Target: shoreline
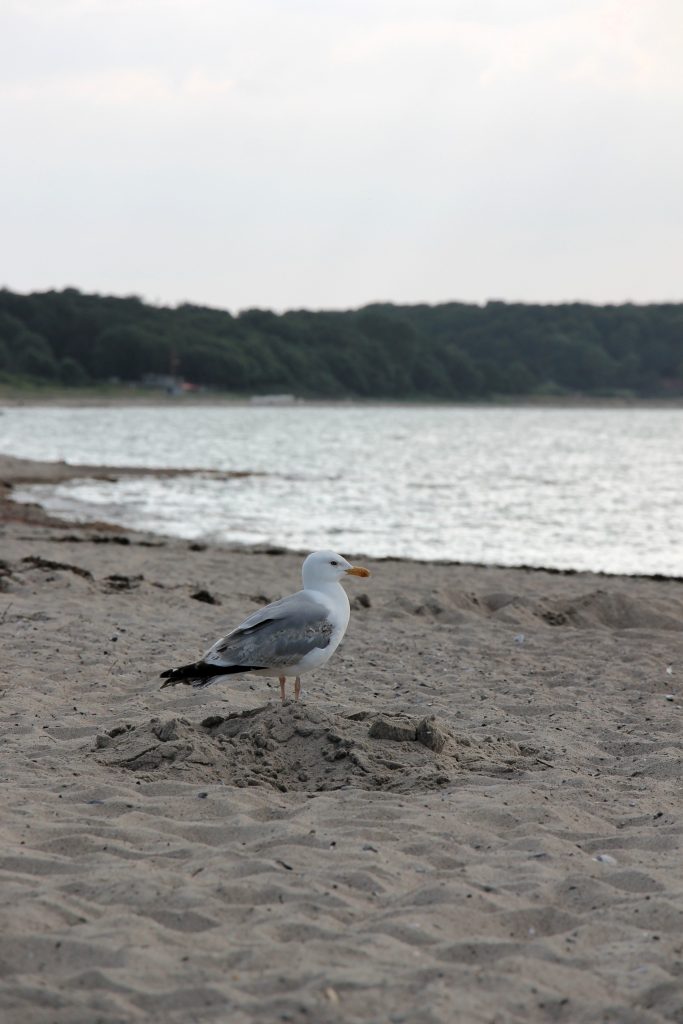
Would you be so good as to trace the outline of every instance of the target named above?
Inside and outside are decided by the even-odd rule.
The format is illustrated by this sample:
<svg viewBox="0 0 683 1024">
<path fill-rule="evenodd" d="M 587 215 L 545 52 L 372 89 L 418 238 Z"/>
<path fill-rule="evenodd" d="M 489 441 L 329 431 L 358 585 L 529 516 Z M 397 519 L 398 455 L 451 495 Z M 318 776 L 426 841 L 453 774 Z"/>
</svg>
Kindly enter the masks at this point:
<svg viewBox="0 0 683 1024">
<path fill-rule="evenodd" d="M 75 523 L 52 515 L 38 503 L 15 502 L 12 497 L 12 492 L 17 485 L 28 486 L 35 484 L 57 484 L 68 481 L 88 478 L 113 481 L 123 477 L 152 476 L 163 478 L 201 474 L 222 479 L 240 478 L 257 474 L 244 471 L 223 471 L 206 469 L 129 467 L 73 464 L 62 461 L 44 462 L 0 454 L 0 521 L 29 521 L 38 525 L 60 525 L 71 528 L 75 527 L 105 529 L 119 533 L 124 532 L 129 528 L 102 521 Z"/>
<path fill-rule="evenodd" d="M 225 406 L 244 408 L 285 410 L 293 408 L 319 407 L 340 408 L 350 407 L 369 408 L 375 407 L 406 408 L 418 407 L 468 409 L 532 408 L 537 409 L 614 409 L 633 408 L 673 410 L 683 409 L 683 397 L 679 395 L 668 397 L 594 396 L 584 395 L 550 396 L 524 395 L 486 399 L 452 400 L 434 398 L 392 399 L 350 397 L 346 398 L 307 398 L 292 396 L 292 402 L 268 402 L 269 395 L 242 396 L 223 393 L 212 393 L 176 395 L 132 389 L 130 393 L 112 395 L 59 391 L 44 393 L 4 393 L 0 388 L 0 416 L 3 408 L 35 407 L 95 408 L 100 407 L 166 407 L 171 408 Z"/>
<path fill-rule="evenodd" d="M 17 485 L 52 484 L 87 478 L 114 481 L 122 477 L 150 476 L 165 478 L 201 474 L 226 479 L 257 475 L 246 471 L 225 471 L 184 468 L 179 469 L 72 464 L 64 462 L 44 462 L 0 454 L 0 522 L 29 522 L 36 525 L 60 526 L 74 530 L 93 530 L 148 535 L 148 531 L 143 531 L 100 520 L 82 522 L 67 520 L 51 514 L 38 503 L 15 502 L 12 497 L 12 491 Z M 586 575 L 606 579 L 635 579 L 683 583 L 683 576 L 654 573 L 612 573 L 603 571 L 522 564 L 506 565 L 442 559 L 422 560 L 389 555 L 376 557 L 363 552 L 352 552 L 355 558 L 372 557 L 375 562 L 478 569 L 493 569 L 564 576 Z M 242 551 L 260 554 L 267 550 L 302 556 L 308 552 L 286 548 L 278 544 L 247 545 L 199 541 L 203 544 L 228 551 Z M 160 539 L 182 543 L 182 538 L 161 534 L 153 534 Z"/>
</svg>

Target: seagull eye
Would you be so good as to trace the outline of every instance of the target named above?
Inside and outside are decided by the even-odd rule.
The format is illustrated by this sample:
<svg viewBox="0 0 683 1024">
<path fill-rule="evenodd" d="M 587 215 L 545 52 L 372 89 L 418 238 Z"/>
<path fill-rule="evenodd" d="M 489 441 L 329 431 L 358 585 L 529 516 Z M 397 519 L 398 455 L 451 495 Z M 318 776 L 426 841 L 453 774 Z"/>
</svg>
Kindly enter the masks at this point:
<svg viewBox="0 0 683 1024">
<path fill-rule="evenodd" d="M 339 563 L 336 561 L 332 560 L 330 564 L 335 567 L 338 566 Z"/>
</svg>

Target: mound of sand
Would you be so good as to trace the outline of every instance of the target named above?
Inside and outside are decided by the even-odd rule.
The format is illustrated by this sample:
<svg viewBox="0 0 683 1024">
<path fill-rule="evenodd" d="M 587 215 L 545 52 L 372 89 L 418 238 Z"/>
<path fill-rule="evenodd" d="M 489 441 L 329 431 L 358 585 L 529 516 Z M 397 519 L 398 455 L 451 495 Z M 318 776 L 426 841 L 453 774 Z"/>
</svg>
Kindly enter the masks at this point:
<svg viewBox="0 0 683 1024">
<path fill-rule="evenodd" d="M 542 624 L 553 626 L 565 626 L 579 628 L 683 630 L 683 594 L 656 598 L 650 594 L 644 599 L 615 588 L 600 588 L 574 594 L 568 599 L 565 594 L 537 596 L 496 590 L 478 594 L 444 588 L 417 604 L 409 598 L 399 595 L 395 602 L 395 614 L 406 614 L 444 625 L 457 626 L 488 619 L 517 628 L 530 628 Z"/>
<path fill-rule="evenodd" d="M 683 606 L 680 601 L 649 598 L 645 600 L 620 592 L 600 589 L 584 594 L 574 601 L 557 602 L 553 608 L 541 615 L 550 625 L 569 625 L 579 628 L 640 629 L 675 630 L 683 629 Z"/>
<path fill-rule="evenodd" d="M 183 718 L 153 719 L 141 725 L 120 725 L 97 737 L 95 751 L 102 763 L 141 772 L 171 774 L 193 782 L 222 782 L 237 786 L 267 786 L 283 791 L 323 792 L 348 787 L 399 792 L 429 791 L 449 783 L 461 772 L 480 771 L 492 776 L 542 764 L 534 748 L 491 735 L 480 741 L 452 733 L 433 717 L 418 719 L 403 715 L 380 715 L 362 711 L 345 715 L 303 704 L 267 705 L 252 710 L 211 716 L 197 725 Z"/>
</svg>

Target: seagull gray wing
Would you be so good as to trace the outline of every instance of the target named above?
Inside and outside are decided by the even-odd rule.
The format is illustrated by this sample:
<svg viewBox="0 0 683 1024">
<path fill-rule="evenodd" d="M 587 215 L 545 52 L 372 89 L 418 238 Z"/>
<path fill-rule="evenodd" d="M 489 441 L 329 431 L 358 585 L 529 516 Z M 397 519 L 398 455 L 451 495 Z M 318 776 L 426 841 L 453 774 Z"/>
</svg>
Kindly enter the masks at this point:
<svg viewBox="0 0 683 1024">
<path fill-rule="evenodd" d="M 298 664 L 305 655 L 315 648 L 324 648 L 329 645 L 333 629 L 328 608 L 305 591 L 301 591 L 258 610 L 244 620 L 237 628 L 214 644 L 205 654 L 203 660 L 210 665 L 223 666 L 240 665 L 258 668 L 279 668 Z"/>
</svg>

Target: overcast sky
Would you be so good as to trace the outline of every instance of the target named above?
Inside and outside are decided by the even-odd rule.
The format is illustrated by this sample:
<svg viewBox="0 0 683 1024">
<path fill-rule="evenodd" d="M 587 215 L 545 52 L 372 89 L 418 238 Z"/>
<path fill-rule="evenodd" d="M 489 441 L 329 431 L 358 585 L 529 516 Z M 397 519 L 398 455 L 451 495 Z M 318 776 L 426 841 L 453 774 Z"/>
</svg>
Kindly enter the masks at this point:
<svg viewBox="0 0 683 1024">
<path fill-rule="evenodd" d="M 0 284 L 21 291 L 68 286 L 105 293 L 135 293 L 157 302 L 193 301 L 228 308 L 346 308 L 372 302 L 506 301 L 683 301 L 683 0 L 0 0 Z"/>
</svg>

